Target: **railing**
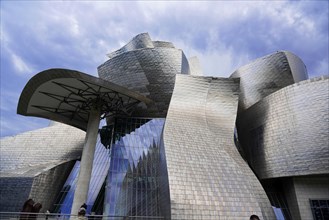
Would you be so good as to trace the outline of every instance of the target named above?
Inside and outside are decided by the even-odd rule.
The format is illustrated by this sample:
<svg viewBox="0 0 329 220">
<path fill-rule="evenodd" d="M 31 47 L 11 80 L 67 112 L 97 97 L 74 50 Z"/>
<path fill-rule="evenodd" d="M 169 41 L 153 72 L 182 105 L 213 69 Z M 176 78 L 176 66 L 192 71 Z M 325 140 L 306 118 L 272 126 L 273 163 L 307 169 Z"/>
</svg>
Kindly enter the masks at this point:
<svg viewBox="0 0 329 220">
<path fill-rule="evenodd" d="M 124 220 L 163 220 L 166 218 L 159 216 L 112 216 L 96 215 L 76 216 L 78 215 L 63 214 L 49 213 L 51 214 L 41 213 L 37 213 L 17 212 L 0 212 L 0 220 L 71 220 Z"/>
</svg>

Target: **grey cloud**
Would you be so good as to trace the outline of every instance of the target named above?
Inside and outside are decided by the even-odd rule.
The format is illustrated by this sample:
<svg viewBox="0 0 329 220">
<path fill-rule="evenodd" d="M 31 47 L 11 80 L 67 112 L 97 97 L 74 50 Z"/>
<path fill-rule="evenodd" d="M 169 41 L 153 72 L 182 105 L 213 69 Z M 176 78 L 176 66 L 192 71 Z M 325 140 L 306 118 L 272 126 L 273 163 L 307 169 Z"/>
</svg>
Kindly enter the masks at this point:
<svg viewBox="0 0 329 220">
<path fill-rule="evenodd" d="M 79 70 L 94 75 L 98 74 L 96 68 L 107 59 L 106 54 L 119 48 L 137 34 L 143 32 L 149 32 L 153 39 L 170 41 L 185 51 L 187 56 L 198 55 L 206 74 L 227 76 L 238 67 L 249 62 L 254 59 L 277 50 L 290 50 L 302 58 L 308 68 L 310 75 L 314 76 L 328 72 L 328 2 L 297 1 L 299 2 L 283 1 L 265 2 L 259 1 L 181 2 L 109 2 L 103 1 L 91 2 L 87 1 L 39 2 L 28 1 L 24 2 L 6 1 L 1 3 L 1 31 L 6 34 L 1 36 L 2 50 L 7 58 L 1 58 L 2 65 L 1 69 L 2 87 L 9 90 L 21 91 L 28 79 L 32 76 L 33 72 L 14 78 L 15 69 L 8 57 L 15 55 L 23 61 L 36 72 L 55 67 L 59 67 Z M 7 117 L 13 119 L 16 106 L 12 106 L 12 115 Z M 13 83 L 18 84 L 14 89 L 9 85 Z"/>
</svg>

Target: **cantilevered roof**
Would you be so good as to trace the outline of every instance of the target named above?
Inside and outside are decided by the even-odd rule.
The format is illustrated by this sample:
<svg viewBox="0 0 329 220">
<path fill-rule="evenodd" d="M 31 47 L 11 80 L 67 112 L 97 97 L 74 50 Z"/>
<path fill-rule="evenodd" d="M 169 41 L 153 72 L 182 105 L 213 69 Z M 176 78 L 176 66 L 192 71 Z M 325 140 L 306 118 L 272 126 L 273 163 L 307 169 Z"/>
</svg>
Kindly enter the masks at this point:
<svg viewBox="0 0 329 220">
<path fill-rule="evenodd" d="M 23 115 L 40 117 L 68 124 L 86 131 L 89 116 L 89 112 L 96 99 L 101 105 L 101 112 L 104 116 L 115 114 L 121 114 L 128 115 L 133 111 L 134 107 L 141 102 L 148 104 L 152 103 L 151 100 L 142 95 L 110 82 L 81 72 L 65 69 L 50 69 L 39 73 L 29 80 L 22 92 L 18 104 L 17 113 Z"/>
</svg>

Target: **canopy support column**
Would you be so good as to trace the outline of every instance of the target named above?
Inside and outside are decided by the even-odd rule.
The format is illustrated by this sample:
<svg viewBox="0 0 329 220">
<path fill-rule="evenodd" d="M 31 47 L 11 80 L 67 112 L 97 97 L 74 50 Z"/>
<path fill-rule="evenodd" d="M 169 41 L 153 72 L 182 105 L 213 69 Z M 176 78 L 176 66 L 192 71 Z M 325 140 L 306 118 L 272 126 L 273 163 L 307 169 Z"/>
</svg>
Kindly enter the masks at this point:
<svg viewBox="0 0 329 220">
<path fill-rule="evenodd" d="M 93 106 L 89 114 L 89 116 L 84 146 L 81 159 L 80 165 L 80 169 L 77 183 L 75 191 L 74 196 L 71 212 L 72 215 L 77 215 L 80 207 L 82 204 L 87 202 L 87 199 L 92 170 L 94 156 L 99 126 L 100 120 L 100 108 L 97 106 Z"/>
</svg>

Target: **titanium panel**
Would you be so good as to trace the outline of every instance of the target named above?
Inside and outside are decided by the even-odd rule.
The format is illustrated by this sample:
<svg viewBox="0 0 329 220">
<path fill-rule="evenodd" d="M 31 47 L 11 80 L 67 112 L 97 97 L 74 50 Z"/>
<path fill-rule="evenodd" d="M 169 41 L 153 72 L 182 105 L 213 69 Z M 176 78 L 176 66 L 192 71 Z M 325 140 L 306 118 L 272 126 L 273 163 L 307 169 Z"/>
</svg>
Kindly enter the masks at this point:
<svg viewBox="0 0 329 220">
<path fill-rule="evenodd" d="M 149 98 L 155 102 L 155 105 L 151 106 L 149 105 L 147 110 L 144 108 L 137 108 L 131 117 L 165 117 L 167 113 L 168 108 L 174 86 L 176 74 L 189 74 L 189 64 L 182 50 L 177 49 L 163 42 L 161 44 L 158 42 L 155 47 L 148 46 L 135 48 L 136 47 L 129 47 L 130 49 L 125 49 L 115 56 L 113 56 L 103 64 L 98 67 L 98 71 L 100 78 L 104 79 L 127 88 L 130 90 L 135 91 Z M 129 44 L 134 44 L 135 37 Z M 149 36 L 142 35 L 147 38 L 149 38 Z"/>
<path fill-rule="evenodd" d="M 170 210 L 167 210 L 166 217 L 173 219 L 232 219 L 241 220 L 248 219 L 251 214 L 257 214 L 262 219 L 274 219 L 274 214 L 268 199 L 261 185 L 246 163 L 241 157 L 234 144 L 233 135 L 238 102 L 239 86 L 239 79 L 231 79 L 177 75 L 175 87 L 164 130 L 163 139 L 163 146 L 166 159 L 168 174 L 168 181 L 170 196 Z"/>
<path fill-rule="evenodd" d="M 55 125 L 44 128 L 16 135 L 17 136 L 6 137 L 1 139 L 0 173 L 2 177 L 7 175 L 12 176 L 25 176 L 23 175 L 32 176 L 40 172 L 40 170 L 49 168 L 67 161 L 74 160 L 80 158 L 84 142 L 85 132 L 73 127 L 59 123 L 53 124 Z"/>
<path fill-rule="evenodd" d="M 292 73 L 293 74 L 294 82 L 299 82 L 308 79 L 308 76 L 306 67 L 302 60 L 299 57 L 292 53 L 287 51 L 283 51 L 286 56 L 287 59 Z"/>
<path fill-rule="evenodd" d="M 199 60 L 198 57 L 194 56 L 195 57 L 190 57 L 188 60 L 190 68 L 190 74 L 192 75 L 199 76 L 203 76 L 203 73 L 201 65 Z"/>
<path fill-rule="evenodd" d="M 80 158 L 84 142 L 85 132 L 67 125 L 56 123 L 48 127 L 10 137 L 1 138 L 0 174 L 0 187 L 1 201 L 3 201 L 0 206 L 2 211 L 12 211 L 16 212 L 20 211 L 25 201 L 30 197 L 36 201 L 41 202 L 43 206 L 42 211 L 50 209 L 55 196 L 63 183 L 63 177 L 65 180 L 66 174 L 71 169 L 70 161 Z"/>
<path fill-rule="evenodd" d="M 0 212 L 20 212 L 24 203 L 28 198 L 30 193 L 33 181 L 33 177 L 5 177 L 1 176 L 0 181 Z"/>
<path fill-rule="evenodd" d="M 42 204 L 42 208 L 39 212 L 44 212 L 52 209 L 55 202 L 56 197 L 59 193 L 75 162 L 73 161 L 68 162 L 64 163 L 54 167 L 54 168 L 45 171 L 40 169 L 40 174 L 33 179 L 33 183 L 31 187 L 29 196 L 24 198 L 24 200 L 20 201 L 20 206 L 29 198 L 33 198 L 34 202 L 39 202 Z M 21 208 L 15 211 L 20 211 L 22 207 L 18 207 Z"/>
<path fill-rule="evenodd" d="M 156 47 L 163 47 L 174 48 L 176 47 L 172 44 L 174 43 L 162 41 L 152 41 L 155 48 Z"/>
<path fill-rule="evenodd" d="M 252 62 L 236 70 L 230 77 L 233 78 L 240 78 L 240 86 L 241 92 L 239 100 L 239 106 L 238 111 L 239 113 L 245 110 L 263 98 L 270 94 L 296 82 L 307 79 L 308 78 L 306 69 L 304 63 L 295 55 L 289 52 L 283 51 L 278 51 L 278 52 L 259 58 Z"/>
<path fill-rule="evenodd" d="M 124 46 L 118 50 L 115 51 L 108 54 L 106 55 L 111 59 L 116 56 L 120 55 L 126 52 L 135 50 L 143 48 L 154 48 L 153 42 L 148 34 L 148 33 L 143 33 L 136 35 L 133 39 Z"/>
<path fill-rule="evenodd" d="M 240 142 L 242 144 L 248 160 L 251 165 L 260 179 L 294 176 L 321 174 L 329 174 L 329 141 L 328 137 L 329 125 L 329 113 L 328 109 L 329 103 L 329 80 L 327 75 L 322 77 L 314 78 L 291 85 L 272 94 L 263 99 L 247 110 L 238 117 L 237 124 Z"/>
</svg>

